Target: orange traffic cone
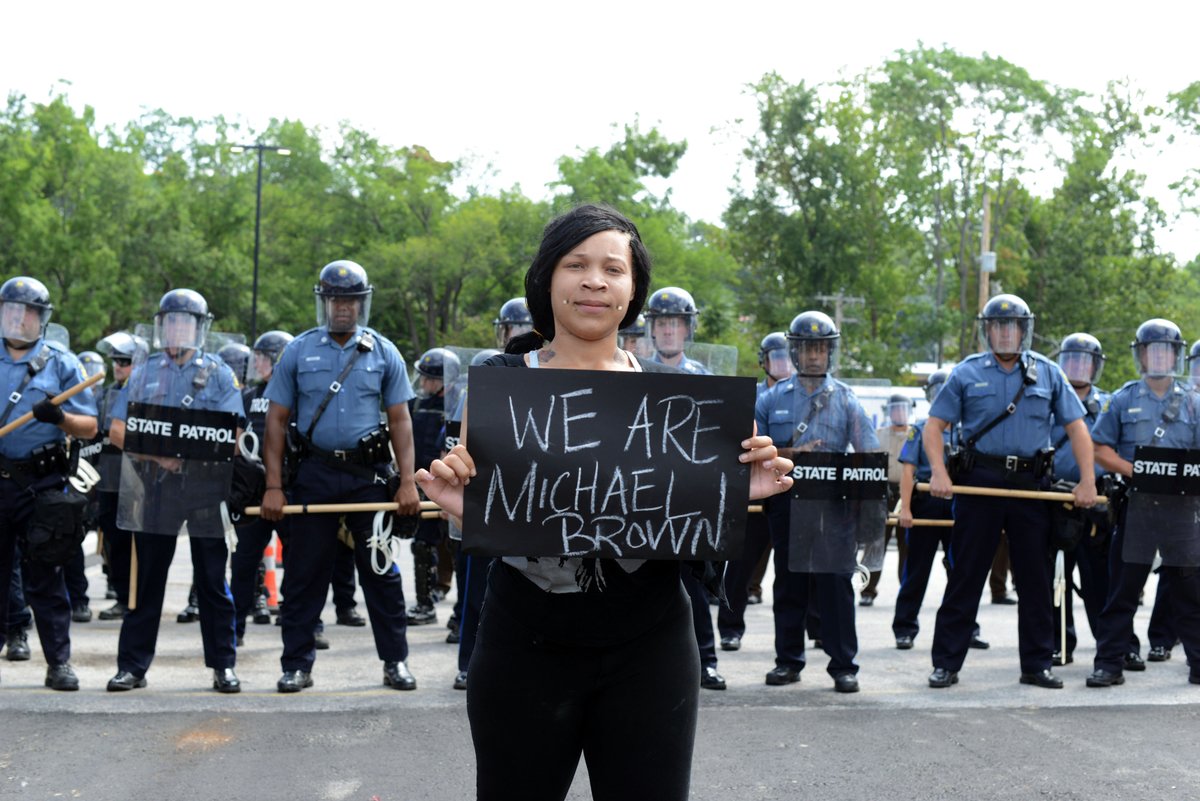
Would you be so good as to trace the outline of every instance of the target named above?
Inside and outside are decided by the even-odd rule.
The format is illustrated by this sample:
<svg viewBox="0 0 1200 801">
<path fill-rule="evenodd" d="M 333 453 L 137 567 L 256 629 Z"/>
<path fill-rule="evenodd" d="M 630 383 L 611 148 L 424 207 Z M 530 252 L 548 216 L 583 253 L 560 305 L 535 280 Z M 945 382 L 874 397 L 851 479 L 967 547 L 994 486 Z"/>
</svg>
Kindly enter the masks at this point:
<svg viewBox="0 0 1200 801">
<path fill-rule="evenodd" d="M 277 535 L 273 535 L 271 541 L 264 550 L 263 557 L 263 564 L 265 569 L 264 578 L 264 585 L 268 593 L 267 605 L 269 610 L 273 612 L 278 612 L 279 603 L 278 586 L 276 571 L 276 567 L 282 555 L 282 545 Z"/>
</svg>

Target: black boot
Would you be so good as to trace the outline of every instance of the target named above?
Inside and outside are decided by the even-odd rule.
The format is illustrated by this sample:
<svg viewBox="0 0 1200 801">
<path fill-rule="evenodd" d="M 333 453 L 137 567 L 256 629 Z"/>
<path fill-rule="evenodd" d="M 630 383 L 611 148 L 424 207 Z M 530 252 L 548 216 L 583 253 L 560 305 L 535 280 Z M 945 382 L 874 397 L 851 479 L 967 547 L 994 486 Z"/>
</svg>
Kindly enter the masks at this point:
<svg viewBox="0 0 1200 801">
<path fill-rule="evenodd" d="M 194 584 L 189 589 L 188 604 L 177 616 L 177 622 L 182 623 L 189 623 L 198 621 L 199 617 L 198 600 Z"/>
<path fill-rule="evenodd" d="M 414 605 L 408 609 L 406 616 L 408 625 L 423 625 L 437 622 L 437 615 L 432 595 L 432 591 L 436 581 L 436 558 L 434 546 L 415 539 L 411 545 L 414 558 L 415 584 L 415 591 Z"/>
</svg>

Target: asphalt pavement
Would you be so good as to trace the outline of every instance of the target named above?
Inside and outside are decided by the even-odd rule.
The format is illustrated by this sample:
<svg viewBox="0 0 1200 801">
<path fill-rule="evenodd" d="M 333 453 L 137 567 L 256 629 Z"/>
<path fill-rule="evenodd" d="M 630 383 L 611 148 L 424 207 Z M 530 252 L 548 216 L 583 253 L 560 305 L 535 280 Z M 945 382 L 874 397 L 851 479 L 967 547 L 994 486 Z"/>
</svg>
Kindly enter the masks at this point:
<svg viewBox="0 0 1200 801">
<path fill-rule="evenodd" d="M 896 651 L 890 627 L 897 585 L 894 550 L 889 555 L 877 605 L 858 609 L 862 692 L 837 695 L 824 671 L 825 656 L 811 652 L 800 684 L 766 687 L 762 679 L 774 663 L 768 572 L 766 604 L 749 607 L 742 650 L 720 654 L 720 671 L 730 684 L 727 691 L 703 691 L 691 790 L 693 799 L 995 799 L 1200 798 L 1200 686 L 1188 684 L 1183 650 L 1112 689 L 1085 688 L 1094 648 L 1079 601 L 1075 607 L 1081 630 L 1074 664 L 1056 670 L 1067 685 L 1057 692 L 1018 684 L 1016 607 L 983 604 L 978 618 L 991 649 L 971 651 L 957 686 L 939 691 L 927 688 L 930 637 L 945 577 L 935 570 L 915 649 Z M 336 626 L 331 603 L 325 618 L 332 649 L 318 653 L 314 687 L 294 696 L 275 693 L 281 647 L 278 627 L 250 624 L 236 667 L 245 689 L 238 695 L 217 695 L 203 663 L 198 624 L 176 624 L 190 581 L 188 550 L 180 547 L 172 569 L 157 652 L 145 689 L 116 694 L 103 689 L 114 672 L 119 623 L 94 621 L 72 627 L 73 659 L 83 689 L 59 694 L 42 687 L 45 666 L 35 635 L 32 662 L 0 662 L 0 798 L 39 799 L 332 799 L 473 799 L 473 757 L 463 692 L 452 690 L 457 647 L 444 643 L 452 596 L 438 605 L 438 624 L 410 628 L 410 667 L 420 683 L 415 693 L 385 689 L 369 629 Z M 99 563 L 89 558 L 93 612 L 107 606 Z M 581 764 L 569 799 L 589 799 L 585 765 Z M 1149 606 L 1138 612 L 1137 629 L 1144 641 Z M 402 562 L 406 587 L 411 587 L 411 557 Z"/>
</svg>

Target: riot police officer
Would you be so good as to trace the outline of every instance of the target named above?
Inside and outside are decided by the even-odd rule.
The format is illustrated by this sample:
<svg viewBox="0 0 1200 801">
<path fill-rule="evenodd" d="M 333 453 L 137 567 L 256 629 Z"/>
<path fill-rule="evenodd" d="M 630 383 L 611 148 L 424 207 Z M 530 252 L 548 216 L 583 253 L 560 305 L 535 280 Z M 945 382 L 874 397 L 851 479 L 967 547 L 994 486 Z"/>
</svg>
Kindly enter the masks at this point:
<svg viewBox="0 0 1200 801">
<path fill-rule="evenodd" d="M 1177 325 L 1168 320 L 1157 318 L 1145 321 L 1137 330 L 1131 349 L 1141 379 L 1124 384 L 1113 396 L 1093 427 L 1097 461 L 1107 470 L 1131 479 L 1137 445 L 1182 449 L 1200 449 L 1200 405 L 1189 385 L 1176 379 L 1184 374 L 1185 342 Z M 1118 524 L 1109 553 L 1110 591 L 1098 623 L 1097 648 L 1093 673 L 1085 680 L 1088 687 L 1105 687 L 1123 684 L 1133 633 L 1133 621 L 1140 595 L 1150 571 L 1149 558 L 1143 563 L 1125 560 L 1122 546 L 1136 534 L 1127 527 L 1130 505 L 1124 504 L 1118 515 Z M 1190 667 L 1189 682 L 1200 685 L 1200 569 L 1168 563 L 1165 555 L 1159 579 L 1168 581 L 1169 606 L 1177 634 L 1184 647 Z M 1181 530 L 1194 532 L 1194 523 L 1180 520 Z"/>
<path fill-rule="evenodd" d="M 1063 633 L 1060 615 L 1053 615 L 1055 648 L 1052 657 L 1053 665 L 1058 666 L 1072 663 L 1077 636 L 1074 624 L 1073 605 L 1074 586 L 1073 575 L 1077 564 L 1080 576 L 1080 591 L 1089 625 L 1094 636 L 1097 632 L 1096 624 L 1108 593 L 1107 543 L 1111 532 L 1106 520 L 1099 512 L 1068 511 L 1058 504 L 1052 507 L 1054 515 L 1054 545 L 1064 553 L 1065 593 L 1062 601 L 1066 606 L 1066 654 L 1061 651 Z M 1105 358 L 1101 344 L 1097 338 L 1085 332 L 1076 332 L 1062 339 L 1057 361 L 1072 388 L 1084 406 L 1084 421 L 1090 430 L 1109 401 L 1109 395 L 1095 386 L 1103 370 Z M 1057 420 L 1051 431 L 1050 439 L 1054 452 L 1054 473 L 1055 489 L 1068 491 L 1079 481 L 1079 468 L 1072 449 L 1065 447 L 1069 436 Z M 1097 480 L 1104 474 L 1103 467 L 1096 463 L 1094 470 Z"/>
<path fill-rule="evenodd" d="M 493 322 L 497 344 L 502 349 L 508 341 L 532 330 L 533 326 L 532 318 L 526 300 L 523 296 L 513 298 L 505 302 Z"/>
<path fill-rule="evenodd" d="M 787 335 L 790 358 L 798 374 L 773 386 L 758 397 L 755 416 L 759 432 L 768 432 L 783 457 L 791 458 L 794 453 L 814 451 L 836 453 L 877 451 L 880 446 L 868 417 L 850 387 L 834 378 L 841 335 L 830 317 L 819 311 L 806 311 L 793 318 Z M 820 611 L 821 644 L 831 659 L 827 669 L 838 692 L 858 692 L 854 592 L 850 573 L 802 573 L 790 571 L 791 498 L 777 495 L 768 501 L 767 508 L 775 567 L 774 606 L 776 667 L 766 674 L 767 685 L 783 685 L 798 682 L 805 663 L 805 628 L 811 588 Z"/>
<path fill-rule="evenodd" d="M 99 406 L 99 421 L 102 444 L 98 460 L 98 468 L 101 478 L 98 488 L 100 529 L 103 534 L 103 549 L 109 580 L 116 594 L 115 604 L 107 609 L 101 610 L 98 616 L 100 620 L 122 620 L 128 611 L 132 544 L 132 532 L 117 526 L 118 498 L 121 468 L 121 449 L 111 442 L 110 433 L 112 414 L 121 391 L 131 376 L 134 359 L 144 362 L 148 352 L 148 345 L 142 337 L 123 331 L 104 337 L 97 345 L 97 350 L 108 356 L 113 366 L 113 382 L 106 387 Z"/>
<path fill-rule="evenodd" d="M 213 673 L 212 688 L 222 693 L 240 693 L 241 685 L 234 669 L 236 662 L 234 607 L 224 571 L 229 555 L 220 508 L 230 489 L 231 463 L 159 455 L 156 444 L 131 442 L 127 421 L 137 415 L 165 415 L 178 408 L 180 416 L 209 412 L 226 422 L 236 440 L 243 411 L 238 384 L 231 369 L 221 359 L 203 350 L 212 317 L 204 296 L 191 289 L 173 289 L 162 296 L 155 319 L 154 347 L 159 349 L 136 367 L 114 405 L 109 433 L 111 442 L 125 451 L 117 524 L 132 530 L 137 562 L 138 603 L 123 618 L 118 646 L 117 671 L 106 687 L 111 692 L 123 692 L 147 686 L 145 677 L 154 657 L 168 574 L 183 523 L 187 525 L 205 664 Z"/>
<path fill-rule="evenodd" d="M 693 340 L 697 324 L 698 310 L 692 295 L 685 290 L 675 287 L 667 287 L 654 292 L 646 303 L 644 315 L 650 330 L 650 334 L 655 353 L 652 360 L 692 374 L 709 375 L 710 371 L 701 363 L 686 356 L 684 352 L 685 346 Z"/>
<path fill-rule="evenodd" d="M 742 559 L 730 561 L 726 569 L 725 580 L 728 604 L 719 607 L 717 620 L 721 650 L 739 651 L 745 631 L 744 613 L 748 602 L 750 584 L 754 583 L 756 574 L 761 582 L 760 564 L 764 567 L 771 548 L 769 529 L 765 512 L 750 513 L 747 518 L 744 550 Z M 780 381 L 790 378 L 794 372 L 788 353 L 788 344 L 785 331 L 769 333 L 761 340 L 757 363 L 765 375 L 757 386 L 757 398 Z"/>
<path fill-rule="evenodd" d="M 65 579 L 72 607 L 72 621 L 79 623 L 91 622 L 93 616 L 88 597 L 88 582 L 85 572 L 85 560 L 82 543 L 72 558 L 63 566 Z M 77 355 L 87 379 L 97 374 L 106 375 L 106 368 L 103 358 L 94 351 L 83 351 Z M 80 457 L 95 466 L 97 457 L 102 444 L 100 434 L 96 437 L 84 444 L 80 452 Z M 84 520 L 85 530 L 90 530 L 96 523 L 97 500 L 98 494 L 94 489 L 90 495 L 92 501 Z M 94 385 L 87 391 L 98 405 L 102 397 L 103 387 L 102 382 Z"/>
<path fill-rule="evenodd" d="M 412 425 L 407 403 L 413 395 L 403 361 L 395 346 L 368 326 L 372 289 L 365 270 L 353 261 L 338 260 L 323 267 L 314 290 L 318 326 L 302 333 L 285 349 L 266 392 L 269 404 L 265 445 L 266 487 L 261 511 L 267 520 L 278 521 L 288 497 L 295 503 L 379 502 L 395 500 L 402 515 L 418 515 L 419 499 L 414 479 Z M 292 518 L 281 616 L 284 645 L 279 692 L 297 692 L 311 685 L 315 656 L 313 632 L 329 589 L 338 525 L 336 516 L 312 514 Z M 351 513 L 344 517 L 355 541 L 355 555 L 379 658 L 384 662 L 384 685 L 403 691 L 417 688 L 405 662 L 408 652 L 402 579 L 395 564 L 381 576 L 372 569 L 366 545 L 374 517 L 371 513 Z M 297 466 L 285 497 L 283 463 L 287 423 L 294 412 L 299 441 L 292 454 Z M 387 427 L 380 426 L 380 406 L 386 411 Z M 394 475 L 399 487 L 389 493 L 389 478 Z"/>
<path fill-rule="evenodd" d="M 1200 339 L 1191 344 L 1187 359 L 1189 376 L 1194 389 L 1200 389 Z"/>
<path fill-rule="evenodd" d="M 239 342 L 232 342 L 221 347 L 217 355 L 224 363 L 230 367 L 240 386 L 246 385 L 251 364 L 252 353 L 249 347 Z"/>
<path fill-rule="evenodd" d="M 235 607 L 235 616 L 239 645 L 244 637 L 247 616 L 254 614 L 256 623 L 270 623 L 270 614 L 258 585 L 263 551 L 270 542 L 276 526 L 258 516 L 251 516 L 239 521 L 237 528 L 238 546 L 231 557 L 231 590 Z M 252 356 L 248 366 L 247 387 L 241 392 L 246 424 L 242 442 L 242 454 L 250 461 L 249 468 L 253 470 L 254 462 L 261 461 L 262 440 L 265 435 L 265 423 L 269 402 L 264 396 L 276 363 L 285 348 L 294 338 L 289 332 L 273 330 L 261 334 L 253 344 Z"/>
<path fill-rule="evenodd" d="M 903 471 L 900 478 L 898 522 L 906 553 L 892 624 L 897 650 L 910 650 L 920 629 L 918 619 L 939 546 L 949 555 L 950 549 L 950 527 L 913 526 L 914 519 L 953 521 L 952 501 L 915 492 L 916 484 L 930 481 L 932 470 L 922 444 L 925 422 L 923 418 L 911 426 L 899 456 Z M 932 404 L 949 376 L 950 368 L 940 368 L 928 376 L 924 386 L 925 398 Z M 958 446 L 957 429 L 951 426 L 943 434 L 945 454 Z M 987 649 L 990 644 L 979 638 L 979 627 L 977 623 L 970 648 Z"/>
<path fill-rule="evenodd" d="M 10 588 L 18 542 L 25 537 L 37 511 L 37 493 L 61 491 L 66 483 L 69 462 L 65 437 L 86 440 L 96 436 L 96 406 L 91 394 L 83 391 L 59 406 L 49 400 L 83 380 L 83 370 L 77 358 L 61 345 L 45 340 L 45 333 L 53 308 L 47 288 L 38 279 L 22 276 L 9 279 L 0 288 L 0 335 L 5 343 L 0 359 L 0 391 L 7 400 L 0 414 L 0 427 L 31 411 L 34 419 L 0 439 L 0 515 L 6 522 L 0 529 L 0 620 L 7 625 Z M 48 667 L 44 684 L 54 690 L 78 690 L 79 682 L 69 662 L 71 607 L 61 567 L 37 560 L 27 549 L 22 551 L 21 573 L 25 597 L 31 607 Z"/>
<path fill-rule="evenodd" d="M 440 347 L 427 350 L 417 362 L 412 381 L 415 398 L 409 402 L 416 464 L 429 464 L 442 455 L 444 442 L 446 389 L 456 383 L 460 369 L 459 358 L 451 351 Z M 407 612 L 408 625 L 422 625 L 436 622 L 437 616 L 434 604 L 434 591 L 437 579 L 437 550 L 447 533 L 447 522 L 440 519 L 422 519 L 418 525 L 411 546 L 414 562 L 415 579 L 414 583 L 415 603 Z"/>
<path fill-rule="evenodd" d="M 912 399 L 901 393 L 892 393 L 884 410 L 886 417 L 885 424 L 876 429 L 876 434 L 888 455 L 888 510 L 894 509 L 899 499 L 900 481 L 903 469 L 899 456 L 910 432 L 910 424 L 915 405 Z M 878 595 L 878 585 L 882 575 L 882 570 L 872 570 L 867 584 L 860 593 L 860 606 L 872 606 Z M 902 581 L 907 554 L 907 545 L 905 537 L 898 537 L 898 579 Z M 885 548 L 892 535 L 894 528 L 890 525 L 885 528 Z"/>
<path fill-rule="evenodd" d="M 646 330 L 646 319 L 644 313 L 639 313 L 634 322 L 629 326 L 618 331 L 620 347 L 633 353 L 640 358 L 650 359 L 654 352 L 653 343 Z"/>
<path fill-rule="evenodd" d="M 938 498 L 952 497 L 955 483 L 1000 489 L 1032 489 L 1041 486 L 1050 473 L 1048 446 L 1053 422 L 1063 423 L 1083 476 L 1073 492 L 1078 507 L 1094 506 L 1096 494 L 1090 438 L 1083 419 L 1084 409 L 1059 368 L 1047 358 L 1030 350 L 1035 319 L 1026 303 L 1016 295 L 1001 294 L 988 301 L 979 316 L 979 337 L 987 351 L 970 356 L 956 366 L 934 403 L 923 433 L 923 446 L 931 466 L 931 493 Z M 1046 688 L 1062 688 L 1062 681 L 1052 673 L 1053 630 L 1048 552 L 1051 522 L 1045 502 L 1020 499 L 961 495 L 954 502 L 955 517 L 950 554 L 952 568 L 936 620 L 929 685 L 940 689 L 956 683 L 970 643 L 982 590 L 1002 529 L 1007 533 L 1019 595 L 1020 682 Z M 942 458 L 946 428 L 962 423 L 962 457 L 955 457 L 953 478 Z"/>
</svg>

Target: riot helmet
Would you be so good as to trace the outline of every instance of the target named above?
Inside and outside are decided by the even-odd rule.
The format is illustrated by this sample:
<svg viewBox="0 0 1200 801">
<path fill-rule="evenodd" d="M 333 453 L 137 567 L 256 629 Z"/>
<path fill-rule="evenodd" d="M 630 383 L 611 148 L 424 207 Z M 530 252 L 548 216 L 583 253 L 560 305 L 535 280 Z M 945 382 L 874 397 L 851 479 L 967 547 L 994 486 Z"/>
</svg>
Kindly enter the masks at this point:
<svg viewBox="0 0 1200 801">
<path fill-rule="evenodd" d="M 97 351 L 111 359 L 115 366 L 127 366 L 137 359 L 144 359 L 150 349 L 144 338 L 124 331 L 119 331 L 105 337 L 98 342 L 96 347 Z"/>
<path fill-rule="evenodd" d="M 990 299 L 978 316 L 978 332 L 981 346 L 998 357 L 1015 357 L 1031 348 L 1034 325 L 1034 316 L 1025 302 L 1014 294 L 1001 294 Z"/>
<path fill-rule="evenodd" d="M 950 374 L 950 370 L 947 366 L 936 370 L 929 375 L 924 384 L 924 390 L 927 401 L 932 404 L 944 386 Z"/>
<path fill-rule="evenodd" d="M 263 382 L 268 381 L 284 349 L 295 338 L 290 333 L 279 330 L 272 330 L 259 335 L 252 347 L 253 357 L 249 371 L 248 379 L 257 382 Z"/>
<path fill-rule="evenodd" d="M 1131 349 L 1135 363 L 1135 367 L 1141 376 L 1147 378 L 1163 378 L 1183 375 L 1186 355 L 1186 344 L 1178 326 L 1169 320 L 1158 318 L 1153 318 L 1142 323 L 1138 328 Z"/>
<path fill-rule="evenodd" d="M 758 358 L 758 363 L 768 377 L 774 381 L 780 381 L 785 380 L 794 374 L 794 368 L 790 359 L 787 336 L 785 332 L 780 331 L 770 333 L 761 340 Z"/>
<path fill-rule="evenodd" d="M 155 348 L 183 351 L 203 348 L 213 317 L 203 296 L 191 289 L 174 289 L 163 295 L 155 318 L 153 344 Z"/>
<path fill-rule="evenodd" d="M 799 375 L 813 377 L 828 375 L 836 372 L 840 333 L 831 318 L 822 312 L 813 310 L 801 313 L 792 320 L 787 335 L 790 358 Z"/>
<path fill-rule="evenodd" d="M 644 316 L 649 328 L 652 345 L 659 355 L 665 358 L 672 358 L 682 353 L 686 344 L 692 341 L 695 333 L 698 311 L 692 295 L 684 289 L 673 287 L 667 287 L 654 292 L 646 303 Z"/>
<path fill-rule="evenodd" d="M 628 326 L 618 331 L 622 348 L 642 358 L 647 359 L 653 356 L 654 350 L 653 344 L 646 330 L 646 319 L 645 314 L 639 313 L 633 322 Z"/>
<path fill-rule="evenodd" d="M 490 358 L 496 355 L 500 355 L 502 351 L 495 349 L 483 349 L 474 355 L 469 363 L 469 367 L 476 367 L 481 365 Z"/>
<path fill-rule="evenodd" d="M 1191 347 L 1187 358 L 1188 366 L 1192 381 L 1194 387 L 1200 388 L 1200 340 L 1196 340 Z"/>
<path fill-rule="evenodd" d="M 502 348 L 512 339 L 533 330 L 533 321 L 525 297 L 515 297 L 505 302 L 501 307 L 498 315 L 493 322 L 497 344 Z"/>
<path fill-rule="evenodd" d="M 364 327 L 368 324 L 373 286 L 369 284 L 366 270 L 354 261 L 339 260 L 330 263 L 321 269 L 318 282 L 314 287 L 317 325 L 328 329 L 331 334 L 353 333 L 357 327 Z"/>
<path fill-rule="evenodd" d="M 0 288 L 0 332 L 12 347 L 20 348 L 29 346 L 43 336 L 53 309 L 47 287 L 36 279 L 24 276 L 8 279 Z"/>
<path fill-rule="evenodd" d="M 412 387 L 417 396 L 423 398 L 434 396 L 457 381 L 461 368 L 459 357 L 447 348 L 436 347 L 426 351 L 416 363 L 412 378 Z"/>
<path fill-rule="evenodd" d="M 239 384 L 246 384 L 251 357 L 251 349 L 242 343 L 229 343 L 219 349 L 218 356 L 233 372 Z"/>
<path fill-rule="evenodd" d="M 104 361 L 100 354 L 94 351 L 85 351 L 78 354 L 78 358 L 86 376 L 89 378 L 95 374 L 106 374 L 106 366 Z"/>
<path fill-rule="evenodd" d="M 1073 387 L 1081 388 L 1085 386 L 1095 384 L 1101 374 L 1105 360 L 1101 344 L 1097 338 L 1085 332 L 1078 332 L 1069 335 L 1062 340 L 1058 356 L 1058 364 Z"/>
<path fill-rule="evenodd" d="M 913 399 L 901 393 L 895 393 L 890 396 L 886 407 L 887 421 L 890 426 L 908 426 L 911 422 L 914 405 Z"/>
</svg>

